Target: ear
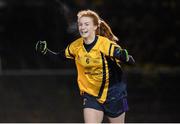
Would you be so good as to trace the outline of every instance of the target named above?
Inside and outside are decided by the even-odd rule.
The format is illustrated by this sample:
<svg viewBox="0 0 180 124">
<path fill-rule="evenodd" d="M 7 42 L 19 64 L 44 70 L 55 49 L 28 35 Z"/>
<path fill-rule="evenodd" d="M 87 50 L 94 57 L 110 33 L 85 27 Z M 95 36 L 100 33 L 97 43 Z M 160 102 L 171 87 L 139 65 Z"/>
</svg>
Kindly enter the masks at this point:
<svg viewBox="0 0 180 124">
<path fill-rule="evenodd" d="M 97 30 L 98 26 L 95 25 L 94 28 L 94 30 Z"/>
</svg>

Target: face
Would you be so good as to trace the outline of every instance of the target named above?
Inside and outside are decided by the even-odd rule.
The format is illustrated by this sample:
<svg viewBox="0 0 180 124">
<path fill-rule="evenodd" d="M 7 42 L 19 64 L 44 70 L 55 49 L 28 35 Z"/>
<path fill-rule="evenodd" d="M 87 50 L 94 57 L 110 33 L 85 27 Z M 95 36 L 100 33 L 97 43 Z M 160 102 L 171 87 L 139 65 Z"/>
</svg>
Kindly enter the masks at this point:
<svg viewBox="0 0 180 124">
<path fill-rule="evenodd" d="M 98 27 L 94 25 L 93 20 L 91 17 L 87 17 L 86 16 L 79 18 L 78 23 L 78 27 L 80 35 L 84 38 L 88 38 L 94 36 L 97 28 Z"/>
</svg>

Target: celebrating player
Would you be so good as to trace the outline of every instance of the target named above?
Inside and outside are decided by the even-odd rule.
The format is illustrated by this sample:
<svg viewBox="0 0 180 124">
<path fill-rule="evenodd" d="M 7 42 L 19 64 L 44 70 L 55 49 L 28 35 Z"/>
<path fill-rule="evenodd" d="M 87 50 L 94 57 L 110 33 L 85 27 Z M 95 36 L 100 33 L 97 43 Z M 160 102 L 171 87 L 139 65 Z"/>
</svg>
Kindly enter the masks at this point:
<svg viewBox="0 0 180 124">
<path fill-rule="evenodd" d="M 122 74 L 121 63 L 134 64 L 135 62 L 132 56 L 128 54 L 127 50 L 120 47 L 116 42 L 119 39 L 112 33 L 111 29 L 106 22 L 101 19 L 97 13 L 91 10 L 82 10 L 77 15 L 77 20 L 79 32 L 81 37 L 69 44 L 65 50 L 59 53 L 55 53 L 48 49 L 46 41 L 38 41 L 36 45 L 36 50 L 42 53 L 42 54 L 57 57 L 63 57 L 68 58 L 74 60 L 77 68 L 78 75 L 77 80 L 80 92 L 83 99 L 83 107 L 84 119 L 85 123 L 99 123 L 103 121 L 104 115 L 108 117 L 109 121 L 113 123 L 124 123 L 125 119 L 125 113 L 128 109 L 127 98 L 126 83 L 122 81 Z"/>
</svg>

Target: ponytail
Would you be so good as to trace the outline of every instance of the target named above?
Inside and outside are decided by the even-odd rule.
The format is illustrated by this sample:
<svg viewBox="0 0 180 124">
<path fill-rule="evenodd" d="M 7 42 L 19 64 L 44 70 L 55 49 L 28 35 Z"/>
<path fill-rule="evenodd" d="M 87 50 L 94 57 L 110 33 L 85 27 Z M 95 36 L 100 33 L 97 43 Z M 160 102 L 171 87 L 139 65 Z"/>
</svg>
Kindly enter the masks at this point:
<svg viewBox="0 0 180 124">
<path fill-rule="evenodd" d="M 93 18 L 94 24 L 98 26 L 97 31 L 96 29 L 96 34 L 102 36 L 106 37 L 110 40 L 115 42 L 119 40 L 113 33 L 110 27 L 105 21 L 101 19 L 97 13 L 91 10 L 83 10 L 79 12 L 78 13 L 77 15 L 78 19 L 82 17 L 83 16 L 87 16 Z"/>
<path fill-rule="evenodd" d="M 98 28 L 96 33 L 99 35 L 106 37 L 110 40 L 115 42 L 119 40 L 113 33 L 111 29 L 107 23 L 103 20 L 100 20 Z"/>
</svg>

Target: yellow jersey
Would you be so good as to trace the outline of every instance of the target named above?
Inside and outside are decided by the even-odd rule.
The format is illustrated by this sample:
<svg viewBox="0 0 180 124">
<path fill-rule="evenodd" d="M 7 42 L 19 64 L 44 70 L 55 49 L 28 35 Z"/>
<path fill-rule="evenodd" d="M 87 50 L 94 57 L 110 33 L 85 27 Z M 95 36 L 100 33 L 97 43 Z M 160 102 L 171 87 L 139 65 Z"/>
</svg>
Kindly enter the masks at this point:
<svg viewBox="0 0 180 124">
<path fill-rule="evenodd" d="M 85 45 L 83 41 L 83 38 L 80 38 L 71 43 L 66 49 L 65 52 L 65 57 L 67 58 L 74 59 L 75 61 L 76 66 L 78 75 L 77 80 L 80 91 L 81 94 L 86 93 L 87 93 L 96 97 L 100 103 L 104 103 L 107 97 L 108 90 L 111 84 L 118 80 L 121 80 L 121 72 L 120 61 L 114 58 L 113 55 L 114 48 L 117 47 L 121 48 L 119 45 L 114 42 L 109 40 L 109 39 L 102 36 L 96 36 L 94 43 L 90 49 L 86 49 Z M 115 72 L 114 70 L 118 70 L 118 73 L 117 71 Z"/>
</svg>

